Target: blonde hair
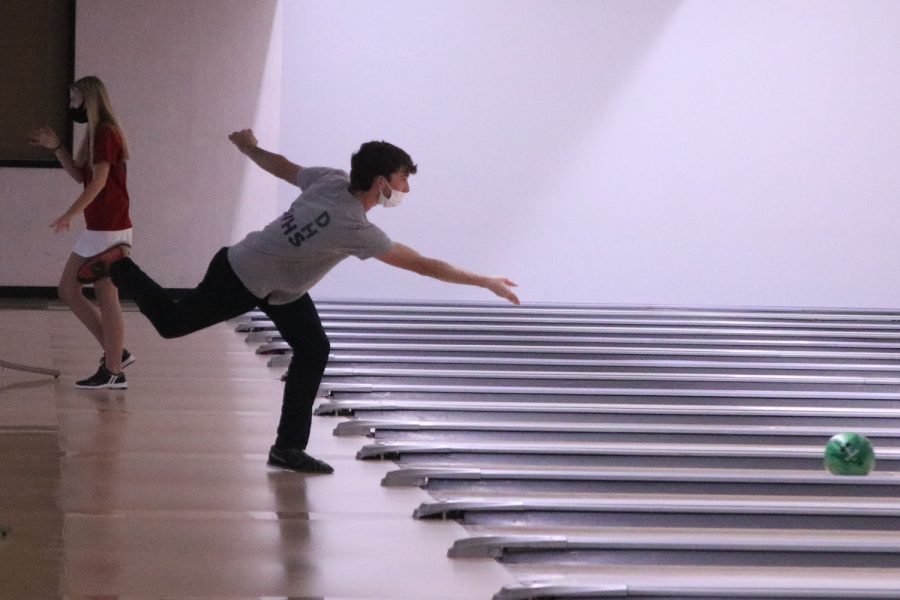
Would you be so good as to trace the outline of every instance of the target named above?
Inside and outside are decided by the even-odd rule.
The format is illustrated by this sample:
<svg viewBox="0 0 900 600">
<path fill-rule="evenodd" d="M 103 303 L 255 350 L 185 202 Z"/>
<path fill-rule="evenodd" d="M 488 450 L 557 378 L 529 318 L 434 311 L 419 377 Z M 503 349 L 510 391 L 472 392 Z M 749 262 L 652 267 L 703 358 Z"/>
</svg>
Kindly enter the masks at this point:
<svg viewBox="0 0 900 600">
<path fill-rule="evenodd" d="M 123 160 L 127 160 L 131 157 L 126 137 L 117 118 L 108 93 L 105 86 L 101 80 L 95 76 L 86 76 L 74 82 L 71 87 L 82 95 L 88 119 L 87 124 L 88 128 L 77 153 L 76 162 L 82 165 L 86 164 L 93 165 L 94 151 L 94 140 L 97 127 L 103 123 L 112 126 L 120 138 L 123 154 Z"/>
</svg>

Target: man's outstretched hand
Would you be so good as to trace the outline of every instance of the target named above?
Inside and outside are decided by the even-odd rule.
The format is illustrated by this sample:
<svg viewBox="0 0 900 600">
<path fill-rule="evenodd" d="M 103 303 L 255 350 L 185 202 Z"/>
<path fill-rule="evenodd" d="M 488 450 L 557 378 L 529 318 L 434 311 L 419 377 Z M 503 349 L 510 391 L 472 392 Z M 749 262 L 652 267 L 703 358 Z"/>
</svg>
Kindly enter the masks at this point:
<svg viewBox="0 0 900 600">
<path fill-rule="evenodd" d="M 516 305 L 521 304 L 517 296 L 510 288 L 519 285 L 506 277 L 496 276 L 489 278 L 487 285 L 485 287 L 500 297 L 505 299 Z"/>
<path fill-rule="evenodd" d="M 242 153 L 246 154 L 251 149 L 258 146 L 258 141 L 251 129 L 245 129 L 231 133 L 228 138 Z"/>
</svg>

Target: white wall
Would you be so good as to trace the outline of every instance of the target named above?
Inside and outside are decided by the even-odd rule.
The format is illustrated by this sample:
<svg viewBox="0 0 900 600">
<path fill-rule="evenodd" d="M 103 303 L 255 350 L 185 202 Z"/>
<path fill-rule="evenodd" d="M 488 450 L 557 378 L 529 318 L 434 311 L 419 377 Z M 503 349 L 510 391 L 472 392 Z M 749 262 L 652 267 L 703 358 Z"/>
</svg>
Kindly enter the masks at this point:
<svg viewBox="0 0 900 600">
<path fill-rule="evenodd" d="M 218 248 L 240 239 L 246 231 L 264 225 L 277 211 L 277 185 L 233 149 L 226 136 L 236 128 L 253 126 L 260 136 L 277 145 L 279 137 L 282 11 L 277 0 L 153 0 L 78 0 L 76 20 L 76 77 L 94 74 L 105 80 L 133 148 L 128 173 L 137 260 L 166 287 L 190 287 L 200 279 L 211 256 Z M 5 213 L 0 226 L 0 286 L 53 286 L 80 230 L 54 236 L 47 225 L 73 202 L 81 189 L 60 170 L 0 169 L 0 199 Z"/>
<path fill-rule="evenodd" d="M 238 155 L 224 138 L 234 127 L 253 126 L 264 146 L 281 150 L 302 164 L 348 166 L 350 153 L 365 139 L 386 139 L 405 147 L 421 166 L 408 199 L 401 208 L 369 213 L 393 238 L 463 266 L 519 279 L 523 301 L 897 307 L 900 239 L 896 232 L 900 178 L 900 68 L 900 3 L 891 1 L 579 0 L 288 0 L 159 0 L 78 0 L 76 75 L 94 73 L 106 79 L 130 135 L 135 155 L 129 170 L 139 261 L 169 287 L 194 285 L 214 250 L 272 219 L 293 194 Z M 60 170 L 0 169 L 0 286 L 53 285 L 76 234 L 53 236 L 47 226 L 78 194 Z M 489 300 L 484 290 L 450 286 L 351 257 L 315 289 L 315 296 Z"/>
<path fill-rule="evenodd" d="M 349 153 L 363 140 L 384 138 L 405 147 L 422 166 L 402 209 L 369 213 L 394 238 L 462 265 L 519 279 L 523 300 L 756 305 L 898 306 L 900 240 L 897 231 L 900 149 L 897 108 L 900 104 L 900 3 L 888 1 L 718 1 L 475 0 L 355 2 L 336 1 L 287 3 L 282 149 L 301 162 L 347 166 Z M 487 299 L 481 290 L 454 288 L 351 259 L 318 287 L 318 295 Z"/>
</svg>

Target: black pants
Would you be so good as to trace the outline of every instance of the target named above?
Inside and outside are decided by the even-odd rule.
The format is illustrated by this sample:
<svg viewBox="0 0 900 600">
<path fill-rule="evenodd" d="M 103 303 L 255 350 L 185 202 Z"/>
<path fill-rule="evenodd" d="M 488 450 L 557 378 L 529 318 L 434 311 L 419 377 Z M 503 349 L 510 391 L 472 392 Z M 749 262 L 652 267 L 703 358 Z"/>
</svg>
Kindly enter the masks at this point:
<svg viewBox="0 0 900 600">
<path fill-rule="evenodd" d="M 293 356 L 286 377 L 281 415 L 276 438 L 276 446 L 305 448 L 309 438 L 313 405 L 330 352 L 330 344 L 313 303 L 308 294 L 288 304 L 272 305 L 250 293 L 234 273 L 227 259 L 227 248 L 222 248 L 212 259 L 203 280 L 180 300 L 175 301 L 152 279 L 127 257 L 112 264 L 111 273 L 113 283 L 133 298 L 141 311 L 165 339 L 180 337 L 245 313 L 257 306 L 272 320 L 283 338 L 293 348 Z"/>
</svg>

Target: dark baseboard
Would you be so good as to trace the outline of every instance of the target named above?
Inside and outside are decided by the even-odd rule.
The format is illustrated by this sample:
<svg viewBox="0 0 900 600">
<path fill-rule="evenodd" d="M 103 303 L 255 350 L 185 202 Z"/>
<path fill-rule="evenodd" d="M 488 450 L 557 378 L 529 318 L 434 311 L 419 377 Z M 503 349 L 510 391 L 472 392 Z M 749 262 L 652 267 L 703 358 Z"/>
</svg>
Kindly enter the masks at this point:
<svg viewBox="0 0 900 600">
<path fill-rule="evenodd" d="M 57 299 L 57 291 L 55 287 L 21 286 L 0 286 L 0 298 L 9 299 Z"/>
<path fill-rule="evenodd" d="M 0 299 L 9 300 L 58 300 L 57 288 L 53 286 L 0 286 Z M 184 295 L 188 290 L 183 288 L 170 288 L 165 290 L 170 293 L 173 299 L 177 299 Z M 95 298 L 93 287 L 89 286 L 82 287 L 85 296 L 89 298 Z M 130 296 L 120 289 L 120 298 L 124 300 L 131 300 Z"/>
</svg>

